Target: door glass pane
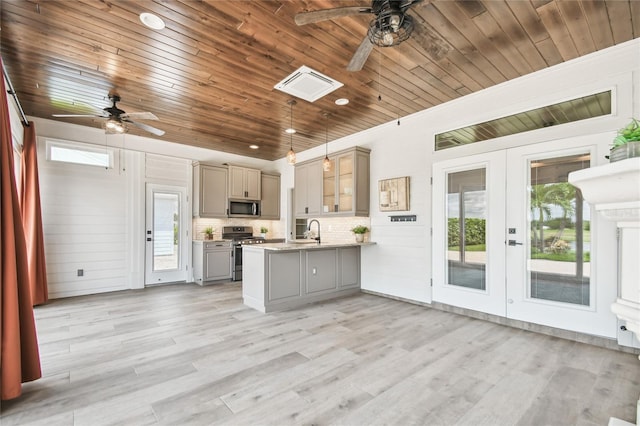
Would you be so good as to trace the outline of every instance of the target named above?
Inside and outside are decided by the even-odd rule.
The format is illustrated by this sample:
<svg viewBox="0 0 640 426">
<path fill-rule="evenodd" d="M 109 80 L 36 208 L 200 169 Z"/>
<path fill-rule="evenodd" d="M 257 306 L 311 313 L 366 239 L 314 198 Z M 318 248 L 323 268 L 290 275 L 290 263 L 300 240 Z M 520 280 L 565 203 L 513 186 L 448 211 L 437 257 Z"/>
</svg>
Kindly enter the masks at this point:
<svg viewBox="0 0 640 426">
<path fill-rule="evenodd" d="M 179 268 L 179 248 L 178 250 L 179 223 L 180 201 L 179 194 L 155 192 L 153 194 L 153 271 L 161 271 L 174 270 Z"/>
<path fill-rule="evenodd" d="M 447 174 L 447 238 L 448 284 L 482 290 L 486 290 L 486 219 L 487 215 L 486 192 L 486 169 L 479 169 Z"/>
<path fill-rule="evenodd" d="M 529 228 L 530 232 L 528 269 L 529 275 L 529 297 L 534 298 L 590 306 L 590 209 L 582 197 L 580 191 L 568 182 L 568 173 L 590 167 L 590 155 L 586 153 L 567 157 L 533 160 L 530 164 L 530 179 Z"/>
</svg>

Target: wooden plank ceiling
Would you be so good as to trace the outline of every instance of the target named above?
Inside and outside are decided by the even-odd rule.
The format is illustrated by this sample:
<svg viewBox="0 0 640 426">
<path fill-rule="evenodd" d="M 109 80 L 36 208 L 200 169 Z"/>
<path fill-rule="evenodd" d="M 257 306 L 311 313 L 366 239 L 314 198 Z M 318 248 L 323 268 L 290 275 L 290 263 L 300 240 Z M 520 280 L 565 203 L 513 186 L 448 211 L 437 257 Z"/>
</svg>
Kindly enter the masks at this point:
<svg viewBox="0 0 640 426">
<path fill-rule="evenodd" d="M 53 114 L 90 114 L 109 106 L 108 94 L 116 93 L 123 99 L 117 106 L 128 112 L 153 112 L 160 120 L 143 122 L 167 132 L 158 139 L 270 160 L 284 157 L 289 148 L 290 136 L 283 131 L 290 126 L 290 96 L 272 87 L 303 64 L 345 84 L 338 90 L 312 103 L 300 99 L 293 108 L 294 150 L 301 151 L 349 135 L 491 86 L 640 36 L 640 0 L 585 1 L 563 0 L 471 1 L 425 0 L 408 10 L 417 27 L 409 40 L 390 48 L 375 48 L 361 71 L 349 72 L 345 68 L 364 37 L 373 15 L 366 13 L 298 27 L 293 21 L 297 13 L 344 6 L 372 6 L 368 1 L 307 0 L 209 1 L 180 0 L 133 1 L 119 0 L 42 1 L 1 0 L 1 53 L 7 70 L 27 115 L 51 119 Z M 164 20 L 167 28 L 156 31 L 142 26 L 138 18 L 141 12 L 152 12 Z M 104 118 L 56 118 L 63 121 L 101 128 Z M 348 106 L 336 106 L 336 98 L 349 98 Z M 150 136 L 147 132 L 131 127 L 129 133 Z M 256 150 L 248 148 L 252 143 L 260 147 Z"/>
</svg>

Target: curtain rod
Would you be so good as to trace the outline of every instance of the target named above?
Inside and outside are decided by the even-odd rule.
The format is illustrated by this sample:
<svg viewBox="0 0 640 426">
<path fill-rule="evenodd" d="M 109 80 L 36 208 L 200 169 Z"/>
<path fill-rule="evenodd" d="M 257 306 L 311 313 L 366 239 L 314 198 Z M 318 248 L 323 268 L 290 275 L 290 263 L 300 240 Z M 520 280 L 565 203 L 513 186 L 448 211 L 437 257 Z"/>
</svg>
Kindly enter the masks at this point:
<svg viewBox="0 0 640 426">
<path fill-rule="evenodd" d="M 29 122 L 26 117 L 26 116 L 11 82 L 3 61 L 2 62 L 3 74 L 5 79 L 7 82 L 8 88 L 7 93 L 12 95 L 18 108 L 23 126 L 29 127 Z"/>
</svg>

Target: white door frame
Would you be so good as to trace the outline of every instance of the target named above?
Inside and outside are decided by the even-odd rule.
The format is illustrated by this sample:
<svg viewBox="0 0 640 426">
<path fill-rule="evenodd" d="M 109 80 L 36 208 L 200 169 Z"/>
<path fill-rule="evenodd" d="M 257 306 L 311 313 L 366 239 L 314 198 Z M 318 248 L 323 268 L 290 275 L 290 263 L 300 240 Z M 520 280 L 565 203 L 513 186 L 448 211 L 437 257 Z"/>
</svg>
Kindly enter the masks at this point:
<svg viewBox="0 0 640 426">
<path fill-rule="evenodd" d="M 504 197 L 505 171 L 502 166 L 505 160 L 504 150 L 454 159 L 434 164 L 433 175 L 433 300 L 438 302 L 502 316 L 506 314 L 505 302 L 504 227 Z M 472 289 L 449 284 L 447 278 L 447 231 L 448 227 L 446 210 L 447 202 L 447 174 L 481 168 L 486 169 L 486 201 L 487 209 L 486 232 L 486 290 Z"/>
<path fill-rule="evenodd" d="M 515 148 L 507 150 L 507 171 L 508 181 L 506 199 L 510 200 L 510 209 L 507 215 L 507 228 L 516 228 L 520 233 L 509 237 L 525 243 L 521 246 L 507 247 L 506 253 L 507 299 L 507 317 L 518 320 L 540 324 L 589 334 L 615 336 L 616 323 L 608 302 L 603 304 L 602 300 L 615 300 L 617 293 L 617 285 L 614 272 L 612 281 L 610 276 L 608 280 L 599 279 L 598 270 L 601 263 L 597 261 L 600 256 L 616 257 L 615 236 L 603 234 L 595 209 L 590 207 L 591 258 L 589 288 L 590 302 L 589 306 L 545 300 L 529 297 L 529 281 L 527 243 L 530 239 L 529 228 L 526 218 L 529 213 L 529 193 L 520 189 L 530 187 L 530 162 L 536 160 L 590 153 L 590 165 L 595 166 L 598 161 L 598 141 L 589 137 L 567 139 Z M 610 251 L 605 250 L 608 245 Z"/>
<path fill-rule="evenodd" d="M 617 322 L 609 307 L 617 296 L 616 243 L 615 225 L 611 225 L 591 208 L 591 305 L 585 306 L 528 298 L 526 260 L 528 256 L 523 246 L 507 247 L 507 240 L 515 238 L 508 234 L 508 228 L 528 229 L 526 218 L 529 193 L 525 189 L 529 183 L 529 161 L 535 158 L 561 157 L 587 151 L 591 152 L 591 167 L 604 162 L 604 154 L 607 150 L 607 134 L 569 138 L 447 160 L 433 164 L 433 301 L 528 322 L 595 335 L 615 338 Z M 448 173 L 479 168 L 487 166 L 487 190 L 489 215 L 487 219 L 487 291 L 482 291 L 446 284 L 447 252 L 446 193 Z M 530 236 L 521 234 L 514 236 L 519 241 Z"/>
<path fill-rule="evenodd" d="M 187 199 L 187 188 L 182 186 L 147 183 L 145 191 L 145 229 L 144 233 L 145 243 L 145 286 L 173 282 L 186 282 L 188 278 L 189 240 L 189 221 L 190 217 Z M 180 214 L 178 238 L 178 268 L 164 271 L 154 271 L 153 260 L 154 253 L 153 248 L 153 242 L 154 236 L 150 233 L 153 229 L 153 207 L 154 193 L 158 192 L 176 194 L 179 196 L 179 208 Z"/>
</svg>

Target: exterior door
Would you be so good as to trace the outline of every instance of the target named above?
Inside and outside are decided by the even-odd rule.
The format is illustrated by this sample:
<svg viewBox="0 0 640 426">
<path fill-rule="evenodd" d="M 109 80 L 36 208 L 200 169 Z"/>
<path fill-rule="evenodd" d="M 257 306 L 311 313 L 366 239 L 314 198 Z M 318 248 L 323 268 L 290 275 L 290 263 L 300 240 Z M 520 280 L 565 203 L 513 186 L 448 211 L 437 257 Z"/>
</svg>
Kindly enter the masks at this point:
<svg viewBox="0 0 640 426">
<path fill-rule="evenodd" d="M 506 197 L 509 202 L 507 208 L 506 236 L 507 316 L 514 319 L 593 334 L 605 335 L 611 331 L 603 326 L 611 321 L 612 315 L 608 305 L 598 303 L 598 295 L 602 300 L 615 299 L 616 289 L 615 279 L 598 289 L 591 261 L 596 243 L 604 244 L 595 232 L 598 225 L 592 222 L 591 208 L 582 198 L 580 191 L 568 182 L 568 173 L 590 167 L 595 158 L 596 145 L 585 145 L 580 141 L 562 143 L 560 150 L 558 143 L 547 143 L 508 150 L 506 158 L 507 177 Z M 615 251 L 609 255 L 615 256 Z"/>
<path fill-rule="evenodd" d="M 444 303 L 505 317 L 505 247 L 504 243 L 505 183 L 505 152 L 495 152 L 451 160 L 434 165 L 433 193 L 434 197 L 433 230 L 434 252 L 433 273 L 433 300 Z"/>
<path fill-rule="evenodd" d="M 184 210 L 186 206 L 186 188 L 152 184 L 147 184 L 146 195 L 146 229 L 145 233 L 146 245 L 146 257 L 145 284 L 149 285 L 173 282 L 186 281 L 187 275 L 186 267 L 188 235 L 185 220 L 188 216 Z"/>
<path fill-rule="evenodd" d="M 582 198 L 579 190 L 568 183 L 568 173 L 589 167 L 596 152 L 596 145 L 577 140 L 564 140 L 449 160 L 434 165 L 433 294 L 434 301 L 524 321 L 570 330 L 601 335 L 611 334 L 611 311 L 600 300 L 615 300 L 615 285 L 597 289 L 591 265 L 592 250 L 597 239 L 591 219 L 591 208 Z"/>
</svg>

